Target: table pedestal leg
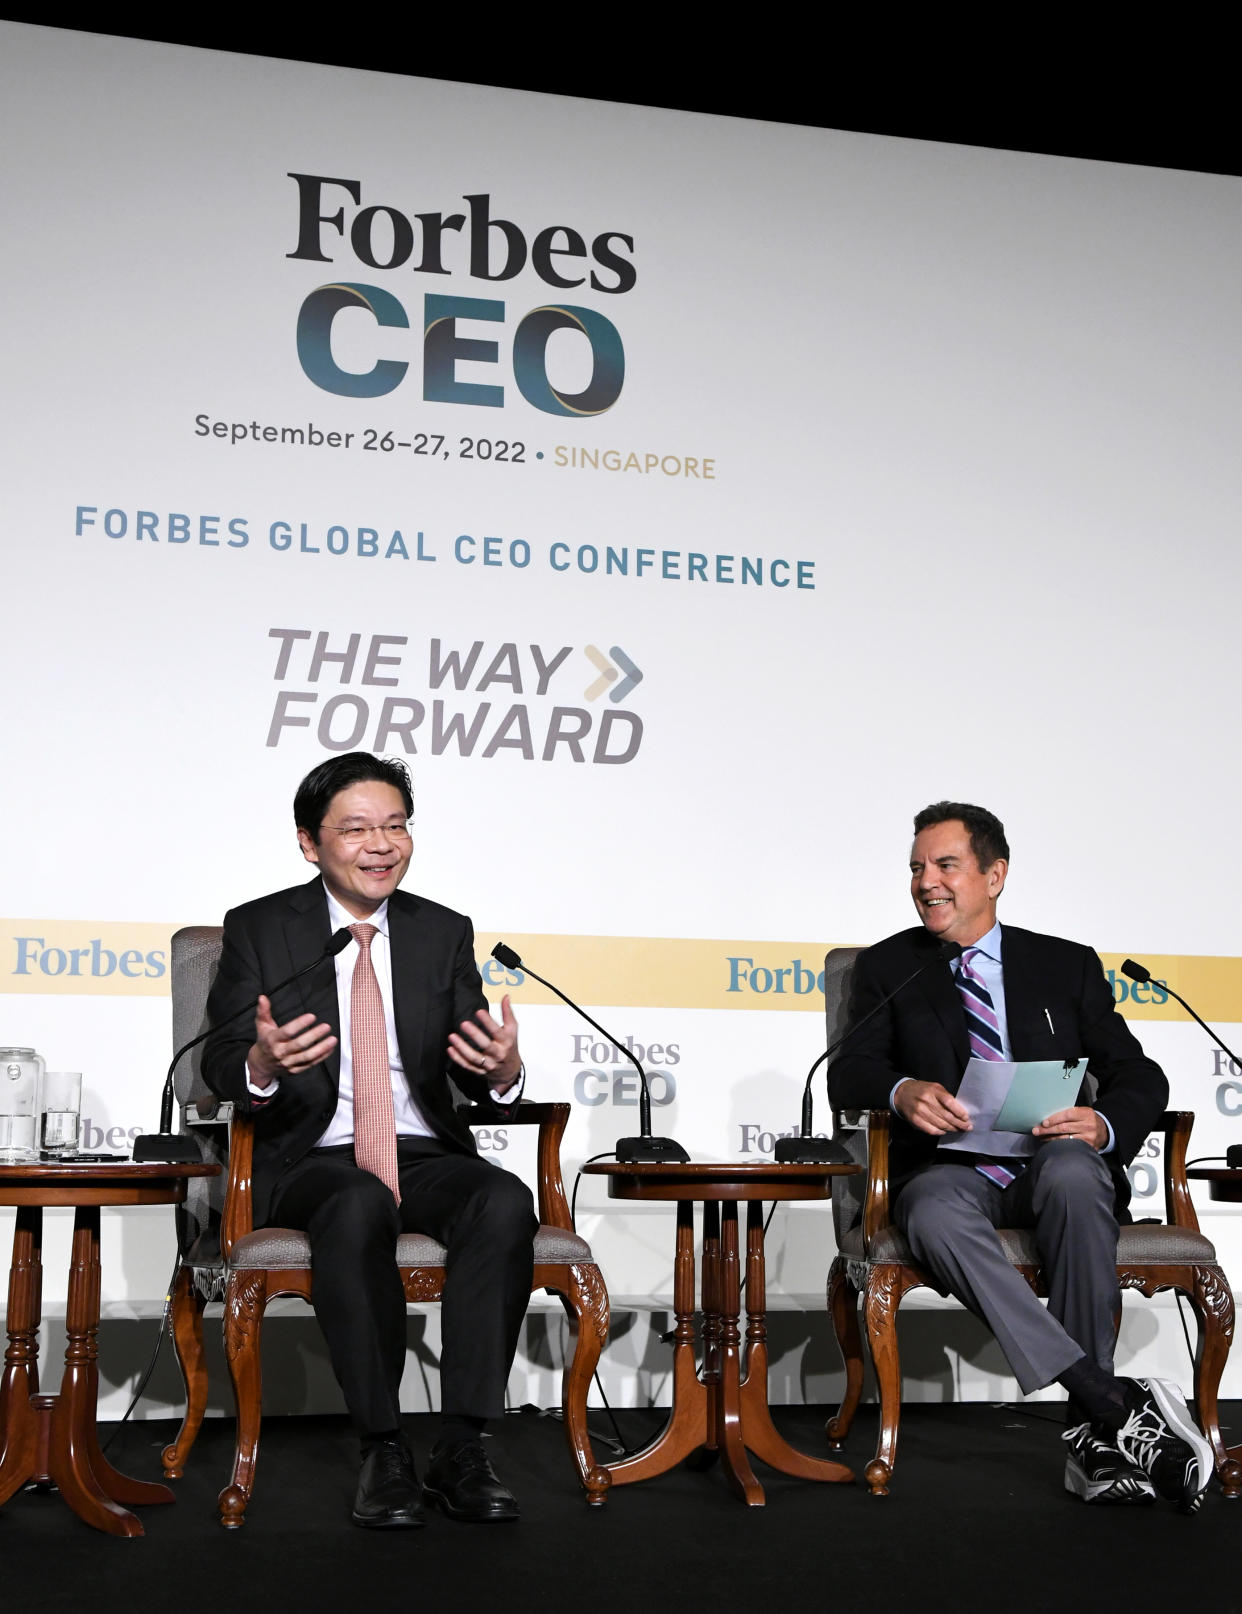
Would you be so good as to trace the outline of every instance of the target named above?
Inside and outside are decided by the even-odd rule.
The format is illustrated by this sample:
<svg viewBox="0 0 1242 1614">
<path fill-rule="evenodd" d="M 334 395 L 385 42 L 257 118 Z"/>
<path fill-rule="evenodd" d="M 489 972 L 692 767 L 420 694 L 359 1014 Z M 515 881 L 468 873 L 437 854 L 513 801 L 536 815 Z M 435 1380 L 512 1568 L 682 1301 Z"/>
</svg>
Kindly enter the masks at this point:
<svg viewBox="0 0 1242 1614">
<path fill-rule="evenodd" d="M 39 1420 L 29 1400 L 38 1390 L 38 1331 L 41 1318 L 41 1248 L 42 1208 L 37 1206 L 17 1207 L 7 1305 L 8 1342 L 0 1386 L 0 1504 L 6 1502 L 28 1479 L 46 1477 L 38 1473 Z"/>
<path fill-rule="evenodd" d="M 719 1377 L 715 1405 L 716 1438 L 725 1471 L 733 1487 L 749 1506 L 764 1506 L 764 1493 L 749 1464 L 746 1448 L 750 1441 L 742 1421 L 740 1337 L 740 1257 L 736 1200 L 723 1203 L 723 1214 L 714 1287 L 718 1298 L 720 1317 L 719 1344 Z M 706 1269 L 707 1250 L 705 1241 L 704 1260 Z"/>
<path fill-rule="evenodd" d="M 113 1468 L 100 1452 L 96 1428 L 98 1390 L 97 1337 L 100 1310 L 99 1207 L 80 1207 L 76 1210 L 67 1304 L 65 1368 L 59 1396 L 36 1398 L 41 1411 L 50 1417 L 48 1471 L 69 1504 L 86 1522 L 109 1533 L 127 1536 L 143 1535 L 142 1524 L 121 1504 L 172 1502 L 175 1496 L 166 1486 L 133 1480 Z"/>
<path fill-rule="evenodd" d="M 786 1442 L 772 1423 L 768 1399 L 768 1359 L 766 1339 L 766 1282 L 762 1202 L 750 1201 L 747 1207 L 747 1346 L 746 1375 L 740 1391 L 741 1428 L 745 1444 L 754 1455 L 779 1472 L 803 1479 L 834 1482 L 853 1481 L 854 1475 L 846 1465 L 830 1459 L 818 1459 L 800 1453 Z"/>
<path fill-rule="evenodd" d="M 677 1226 L 674 1274 L 674 1309 L 676 1326 L 674 1340 L 672 1403 L 669 1421 L 657 1439 L 640 1452 L 607 1468 L 613 1486 L 636 1482 L 668 1471 L 692 1452 L 704 1446 L 708 1438 L 707 1393 L 697 1376 L 694 1349 L 694 1256 L 693 1205 L 687 1201 L 677 1203 Z"/>
</svg>

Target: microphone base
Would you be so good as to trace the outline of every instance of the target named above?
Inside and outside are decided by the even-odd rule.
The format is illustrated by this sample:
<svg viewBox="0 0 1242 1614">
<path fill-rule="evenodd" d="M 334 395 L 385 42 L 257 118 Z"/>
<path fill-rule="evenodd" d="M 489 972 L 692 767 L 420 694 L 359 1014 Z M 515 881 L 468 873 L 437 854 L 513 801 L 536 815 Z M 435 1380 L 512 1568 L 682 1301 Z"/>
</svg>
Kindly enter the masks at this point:
<svg viewBox="0 0 1242 1614">
<path fill-rule="evenodd" d="M 197 1164 L 202 1162 L 202 1154 L 195 1140 L 182 1134 L 168 1134 L 159 1133 L 140 1136 L 134 1140 L 132 1158 L 135 1163 L 146 1163 L 155 1162 Z"/>
<path fill-rule="evenodd" d="M 679 1143 L 669 1138 L 641 1136 L 619 1139 L 615 1151 L 617 1162 L 646 1164 L 667 1163 L 688 1163 L 689 1154 Z"/>
<path fill-rule="evenodd" d="M 781 1138 L 776 1141 L 774 1152 L 775 1162 L 783 1164 L 851 1165 L 856 1164 L 843 1145 L 830 1138 L 800 1137 Z"/>
</svg>

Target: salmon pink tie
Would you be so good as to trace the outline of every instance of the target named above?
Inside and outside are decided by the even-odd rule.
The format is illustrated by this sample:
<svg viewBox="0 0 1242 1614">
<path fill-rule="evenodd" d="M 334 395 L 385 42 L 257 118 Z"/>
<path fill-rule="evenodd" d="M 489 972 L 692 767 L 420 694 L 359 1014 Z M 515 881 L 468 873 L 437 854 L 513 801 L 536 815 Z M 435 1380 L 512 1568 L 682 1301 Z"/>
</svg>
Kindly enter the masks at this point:
<svg viewBox="0 0 1242 1614">
<path fill-rule="evenodd" d="M 399 1205 L 400 1199 L 394 1107 L 383 1000 L 369 950 L 378 927 L 360 922 L 349 927 L 359 947 L 351 984 L 351 1024 L 350 1037 L 353 1073 L 354 1122 L 354 1151 L 357 1165 L 378 1177 L 390 1190 Z"/>
</svg>

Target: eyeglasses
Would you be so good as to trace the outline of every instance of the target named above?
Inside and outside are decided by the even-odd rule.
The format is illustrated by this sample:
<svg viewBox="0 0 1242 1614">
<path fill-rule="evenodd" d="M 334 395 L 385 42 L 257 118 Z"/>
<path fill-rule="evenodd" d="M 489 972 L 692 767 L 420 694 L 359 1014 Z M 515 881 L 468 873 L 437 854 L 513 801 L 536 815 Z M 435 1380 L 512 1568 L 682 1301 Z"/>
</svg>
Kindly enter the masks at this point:
<svg viewBox="0 0 1242 1614">
<path fill-rule="evenodd" d="M 370 837 L 378 834 L 392 841 L 411 840 L 410 820 L 395 820 L 378 825 L 358 826 L 336 826 L 325 824 L 320 825 L 321 830 L 329 830 L 337 834 L 346 846 L 355 847 L 363 845 Z"/>
</svg>

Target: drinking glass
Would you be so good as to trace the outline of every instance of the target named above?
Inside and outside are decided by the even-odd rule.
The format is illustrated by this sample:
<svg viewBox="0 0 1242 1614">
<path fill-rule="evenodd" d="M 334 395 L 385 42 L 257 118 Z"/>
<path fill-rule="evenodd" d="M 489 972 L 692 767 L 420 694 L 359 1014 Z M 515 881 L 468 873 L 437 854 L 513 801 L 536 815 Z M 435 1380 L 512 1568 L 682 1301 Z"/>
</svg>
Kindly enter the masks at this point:
<svg viewBox="0 0 1242 1614">
<path fill-rule="evenodd" d="M 77 1154 L 80 1128 L 81 1072 L 44 1071 L 42 1088 L 42 1120 L 39 1142 L 44 1153 L 60 1157 L 68 1157 Z"/>
</svg>

